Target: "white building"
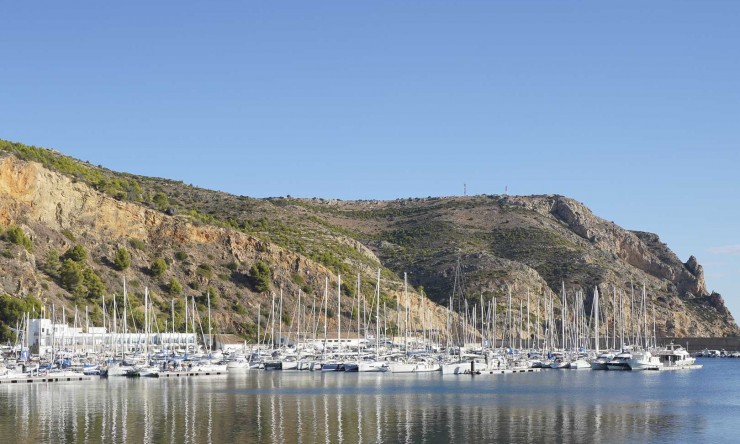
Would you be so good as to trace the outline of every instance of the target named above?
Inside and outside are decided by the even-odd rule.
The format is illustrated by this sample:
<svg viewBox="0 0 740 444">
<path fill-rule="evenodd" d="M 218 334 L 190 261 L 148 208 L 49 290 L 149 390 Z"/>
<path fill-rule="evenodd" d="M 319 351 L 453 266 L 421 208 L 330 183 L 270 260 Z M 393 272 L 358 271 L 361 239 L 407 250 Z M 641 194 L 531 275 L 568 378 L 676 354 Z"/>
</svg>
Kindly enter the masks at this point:
<svg viewBox="0 0 740 444">
<path fill-rule="evenodd" d="M 197 345 L 197 336 L 193 333 L 152 333 L 147 336 L 143 333 L 108 333 L 105 327 L 89 327 L 86 332 L 82 327 L 74 328 L 64 324 L 54 324 L 48 319 L 29 319 L 27 337 L 30 350 L 35 354 L 43 355 L 51 353 L 52 348 L 56 351 L 73 351 L 87 353 L 95 353 L 103 351 L 126 352 L 142 351 L 147 347 L 162 349 L 195 349 Z"/>
</svg>

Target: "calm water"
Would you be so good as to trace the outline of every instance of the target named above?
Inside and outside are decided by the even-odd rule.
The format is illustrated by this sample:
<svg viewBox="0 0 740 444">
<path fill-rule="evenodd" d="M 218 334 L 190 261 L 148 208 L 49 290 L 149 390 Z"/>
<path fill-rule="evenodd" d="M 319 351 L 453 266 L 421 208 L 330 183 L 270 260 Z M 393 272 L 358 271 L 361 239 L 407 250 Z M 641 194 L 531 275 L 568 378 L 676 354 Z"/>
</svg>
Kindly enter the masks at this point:
<svg viewBox="0 0 740 444">
<path fill-rule="evenodd" d="M 171 379 L 123 379 L 30 385 L 0 385 L 0 442 L 145 442 L 186 443 L 256 442 L 351 443 L 388 442 L 596 442 L 737 442 L 740 436 L 740 360 L 716 359 L 700 361 L 705 365 L 701 370 L 657 373 L 603 372 L 568 370 L 526 374 L 466 376 L 321 373 L 252 371 L 226 377 Z"/>
</svg>

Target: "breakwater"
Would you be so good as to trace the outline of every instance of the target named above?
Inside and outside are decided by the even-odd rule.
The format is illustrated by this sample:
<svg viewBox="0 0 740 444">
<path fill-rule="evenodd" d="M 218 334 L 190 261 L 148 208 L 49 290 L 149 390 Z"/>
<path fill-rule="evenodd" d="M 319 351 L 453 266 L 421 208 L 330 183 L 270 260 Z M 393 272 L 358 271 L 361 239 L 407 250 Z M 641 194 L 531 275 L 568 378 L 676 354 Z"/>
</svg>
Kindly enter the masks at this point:
<svg viewBox="0 0 740 444">
<path fill-rule="evenodd" d="M 678 338 L 666 337 L 660 338 L 660 337 L 656 339 L 659 345 L 669 344 L 671 342 L 681 345 L 686 348 L 689 352 L 694 353 L 700 352 L 705 349 L 714 350 L 740 351 L 740 337 L 707 337 L 703 338 L 699 337 L 688 337 Z"/>
</svg>

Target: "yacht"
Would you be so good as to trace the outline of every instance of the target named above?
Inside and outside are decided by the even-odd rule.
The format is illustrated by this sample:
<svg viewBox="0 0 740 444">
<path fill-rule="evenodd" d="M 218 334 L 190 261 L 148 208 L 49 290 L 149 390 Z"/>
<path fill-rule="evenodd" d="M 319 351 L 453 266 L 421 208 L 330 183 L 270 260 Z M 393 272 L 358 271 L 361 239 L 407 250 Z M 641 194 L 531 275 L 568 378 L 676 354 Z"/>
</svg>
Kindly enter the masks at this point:
<svg viewBox="0 0 740 444">
<path fill-rule="evenodd" d="M 659 356 L 654 356 L 649 350 L 640 350 L 632 352 L 632 357 L 627 359 L 627 363 L 631 371 L 654 370 L 659 370 L 664 366 L 658 357 Z"/>
<path fill-rule="evenodd" d="M 678 344 L 671 343 L 664 348 L 658 351 L 657 356 L 659 360 L 665 368 L 687 368 L 695 365 L 696 359 L 689 354 L 688 351 Z"/>
<path fill-rule="evenodd" d="M 630 370 L 628 360 L 632 358 L 632 354 L 628 351 L 623 351 L 615 356 L 612 360 L 608 361 L 606 364 L 608 370 Z"/>
<path fill-rule="evenodd" d="M 591 363 L 591 368 L 594 370 L 607 370 L 607 363 L 612 360 L 613 360 L 615 355 L 612 353 L 600 353 Z"/>
</svg>

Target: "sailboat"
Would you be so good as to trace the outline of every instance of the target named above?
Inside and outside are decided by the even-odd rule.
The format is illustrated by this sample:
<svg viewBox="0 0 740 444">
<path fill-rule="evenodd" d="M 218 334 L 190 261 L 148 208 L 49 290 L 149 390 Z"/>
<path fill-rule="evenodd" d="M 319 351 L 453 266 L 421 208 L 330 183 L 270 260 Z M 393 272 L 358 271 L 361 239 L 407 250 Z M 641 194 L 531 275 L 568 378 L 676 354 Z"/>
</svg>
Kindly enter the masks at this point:
<svg viewBox="0 0 740 444">
<path fill-rule="evenodd" d="M 380 298 L 380 268 L 377 271 L 377 276 L 375 296 L 375 302 L 376 314 L 375 318 L 376 328 L 376 332 L 375 339 L 376 343 L 374 348 L 375 354 L 374 358 L 370 358 L 359 361 L 357 371 L 360 372 L 385 372 L 389 371 L 388 362 L 380 360 L 380 318 L 379 314 Z"/>
</svg>

